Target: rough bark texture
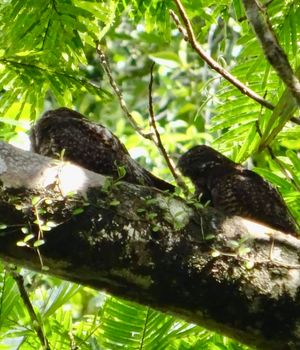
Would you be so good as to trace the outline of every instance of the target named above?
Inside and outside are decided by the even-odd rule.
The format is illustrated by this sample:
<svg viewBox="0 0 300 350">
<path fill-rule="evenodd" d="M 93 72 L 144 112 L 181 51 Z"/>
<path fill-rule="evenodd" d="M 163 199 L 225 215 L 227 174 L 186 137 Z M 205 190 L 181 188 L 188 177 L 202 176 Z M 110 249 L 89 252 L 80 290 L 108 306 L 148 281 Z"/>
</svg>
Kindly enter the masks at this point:
<svg viewBox="0 0 300 350">
<path fill-rule="evenodd" d="M 23 240 L 25 227 L 37 236 L 42 233 L 46 243 L 39 248 L 44 266 L 48 267 L 47 273 L 96 288 L 179 316 L 189 321 L 231 336 L 247 344 L 254 345 L 261 349 L 300 349 L 300 274 L 299 255 L 300 241 L 295 238 L 236 217 L 227 217 L 212 209 L 197 209 L 180 199 L 150 188 L 124 183 L 112 183 L 101 176 L 72 165 L 54 162 L 47 158 L 17 149 L 4 143 L 0 143 L 0 223 L 7 226 L 0 234 L 0 258 L 39 271 L 43 271 L 37 250 L 30 247 L 20 247 L 15 244 Z M 38 215 L 40 225 L 35 224 Z M 48 225 L 52 230 L 46 231 Z"/>
</svg>

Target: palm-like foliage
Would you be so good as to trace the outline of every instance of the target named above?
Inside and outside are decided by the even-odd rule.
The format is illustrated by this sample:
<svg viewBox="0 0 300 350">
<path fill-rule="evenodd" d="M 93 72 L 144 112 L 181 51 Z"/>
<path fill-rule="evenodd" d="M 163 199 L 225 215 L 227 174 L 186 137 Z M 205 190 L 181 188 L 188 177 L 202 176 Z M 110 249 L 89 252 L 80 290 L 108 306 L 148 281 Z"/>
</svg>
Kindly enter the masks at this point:
<svg viewBox="0 0 300 350">
<path fill-rule="evenodd" d="M 238 161 L 252 159 L 259 173 L 279 188 L 295 216 L 300 220 L 300 180 L 300 163 L 297 153 L 299 149 L 300 127 L 288 121 L 292 115 L 298 117 L 298 112 L 294 102 L 264 57 L 260 46 L 246 20 L 241 0 L 204 1 L 196 0 L 184 2 L 199 41 L 207 51 L 245 84 L 271 102 L 276 107 L 274 111 L 267 109 L 241 93 L 205 65 L 182 38 L 169 17 L 168 10 L 176 8 L 171 0 L 166 1 L 150 0 L 145 1 L 109 0 L 104 1 L 62 0 L 36 1 L 9 0 L 0 2 L 0 105 L 1 139 L 12 140 L 13 136 L 26 132 L 32 120 L 36 119 L 45 108 L 60 105 L 73 107 L 112 128 L 137 158 L 162 176 L 171 179 L 157 149 L 135 134 L 120 112 L 117 101 L 108 92 L 110 88 L 97 61 L 94 48 L 98 39 L 106 47 L 112 63 L 113 74 L 123 89 L 125 98 L 139 125 L 148 128 L 148 97 L 149 59 L 156 62 L 154 94 L 155 106 L 159 127 L 165 147 L 175 157 L 184 150 L 198 143 L 208 142 Z M 24 273 L 34 288 L 29 288 L 32 302 L 53 349 L 69 349 L 76 345 L 83 349 L 247 349 L 235 342 L 147 308 L 103 295 L 91 290 L 49 278 L 43 278 L 31 273 Z M 37 349 L 40 344 L 12 277 L 1 268 L 0 349 Z M 271 23 L 293 67 L 299 68 L 298 55 L 300 4 L 292 0 L 275 0 L 269 3 L 267 10 Z M 261 146 L 270 146 L 280 162 L 289 173 L 293 181 L 287 178 L 265 148 L 263 152 L 258 152 Z"/>
<path fill-rule="evenodd" d="M 234 341 L 207 331 L 199 327 L 166 315 L 149 308 L 137 304 L 106 296 L 95 291 L 66 282 L 60 283 L 55 279 L 47 278 L 47 284 L 31 273 L 23 271 L 26 280 L 32 282 L 30 295 L 36 312 L 43 325 L 44 331 L 50 342 L 51 348 L 65 350 L 77 346 L 81 349 L 187 349 L 195 348 L 208 349 L 214 344 L 216 349 L 247 349 L 247 347 L 239 345 Z M 19 295 L 13 279 L 4 273 L 0 276 L 4 287 L 2 291 L 1 324 L 1 344 L 9 344 L 7 349 L 24 349 L 39 348 L 39 342 L 35 334 L 33 325 Z M 79 308 L 86 307 L 84 311 Z"/>
</svg>

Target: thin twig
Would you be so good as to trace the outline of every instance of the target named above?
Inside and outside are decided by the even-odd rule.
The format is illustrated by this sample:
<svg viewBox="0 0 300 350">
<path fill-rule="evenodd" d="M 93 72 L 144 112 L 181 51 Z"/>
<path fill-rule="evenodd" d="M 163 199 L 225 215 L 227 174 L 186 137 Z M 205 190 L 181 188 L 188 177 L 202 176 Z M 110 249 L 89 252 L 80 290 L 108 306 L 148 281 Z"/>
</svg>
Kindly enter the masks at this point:
<svg viewBox="0 0 300 350">
<path fill-rule="evenodd" d="M 158 130 L 154 114 L 153 103 L 152 93 L 153 81 L 153 70 L 155 65 L 154 61 L 151 66 L 150 72 L 149 93 L 149 106 L 150 124 L 152 127 L 154 131 L 156 137 L 156 141 L 153 137 L 153 140 L 160 152 L 164 158 L 178 186 L 181 187 L 186 195 L 189 193 L 188 189 L 181 177 L 176 173 L 175 167 L 172 161 L 168 155 L 166 150 L 162 142 L 160 134 Z"/>
<path fill-rule="evenodd" d="M 294 73 L 293 70 L 283 49 L 280 45 L 269 21 L 265 14 L 265 10 L 262 4 L 259 3 L 259 0 L 242 0 L 246 11 L 247 17 L 251 24 L 255 32 L 257 37 L 260 41 L 265 55 L 269 62 L 273 67 L 286 86 L 290 91 L 300 107 L 300 81 Z"/>
<path fill-rule="evenodd" d="M 173 0 L 176 4 L 185 27 L 182 26 L 180 21 L 177 15 L 170 9 L 170 15 L 175 23 L 178 29 L 181 33 L 185 41 L 189 42 L 192 47 L 195 51 L 210 67 L 216 71 L 233 85 L 238 88 L 241 92 L 257 102 L 262 106 L 267 108 L 271 110 L 275 110 L 275 106 L 271 103 L 246 86 L 234 76 L 222 67 L 211 57 L 203 50 L 201 46 L 197 41 L 190 21 L 182 4 L 180 0 Z M 300 125 L 300 118 L 292 117 L 289 119 L 296 124 Z M 253 0 L 249 0 L 250 2 Z"/>
<path fill-rule="evenodd" d="M 155 132 L 156 140 L 152 132 L 148 133 L 144 133 L 140 127 L 136 123 L 134 119 L 128 109 L 126 103 L 124 99 L 121 91 L 117 84 L 113 78 L 109 63 L 99 45 L 99 43 L 96 43 L 96 48 L 99 58 L 104 69 L 109 79 L 110 84 L 118 98 L 120 106 L 133 127 L 141 136 L 152 141 L 156 146 L 159 150 L 164 158 L 176 182 L 184 191 L 184 193 L 187 193 L 187 188 L 185 184 L 176 172 L 174 167 L 161 141 L 160 136 L 156 127 L 154 115 L 153 113 L 152 98 L 150 93 L 149 98 L 150 114 L 150 116 L 152 112 L 154 122 L 152 125 Z M 153 65 L 151 68 L 151 78 L 150 84 L 152 88 L 153 76 Z"/>
<path fill-rule="evenodd" d="M 96 50 L 98 54 L 101 63 L 109 79 L 110 84 L 118 98 L 120 106 L 129 121 L 134 129 L 143 137 L 147 139 L 152 139 L 152 137 L 151 133 L 145 133 L 137 124 L 134 119 L 132 115 L 129 111 L 126 104 L 125 100 L 124 100 L 122 92 L 116 83 L 112 75 L 111 69 L 108 61 L 103 51 L 100 47 L 99 43 L 96 43 Z"/>
<path fill-rule="evenodd" d="M 182 4 L 180 0 L 174 0 L 177 6 L 179 12 L 184 24 L 185 28 L 183 28 L 177 15 L 171 10 L 169 12 L 178 29 L 182 34 L 185 40 L 190 43 L 192 47 L 203 60 L 213 69 L 221 75 L 232 84 L 238 88 L 241 92 L 259 103 L 265 107 L 272 110 L 275 108 L 273 104 L 264 99 L 258 94 L 249 88 L 221 66 L 221 65 L 205 52 L 197 41 L 190 21 Z"/>
<path fill-rule="evenodd" d="M 20 294 L 20 295 L 27 310 L 30 316 L 32 323 L 34 329 L 42 345 L 44 350 L 50 350 L 50 346 L 48 341 L 45 335 L 41 324 L 35 312 L 28 295 L 24 285 L 24 280 L 22 275 L 16 272 L 11 270 L 12 277 L 13 277 L 18 287 Z"/>
</svg>

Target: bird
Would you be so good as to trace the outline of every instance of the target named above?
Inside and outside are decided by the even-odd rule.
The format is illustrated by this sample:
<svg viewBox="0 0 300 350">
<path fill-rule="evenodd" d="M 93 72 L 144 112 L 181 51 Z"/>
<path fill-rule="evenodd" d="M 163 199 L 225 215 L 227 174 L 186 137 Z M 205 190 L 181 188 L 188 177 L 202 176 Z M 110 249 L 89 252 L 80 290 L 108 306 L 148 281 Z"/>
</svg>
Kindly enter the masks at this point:
<svg viewBox="0 0 300 350">
<path fill-rule="evenodd" d="M 182 174 L 190 179 L 195 187 L 195 194 L 202 204 L 206 203 L 228 215 L 236 215 L 248 219 L 280 231 L 297 236 L 297 225 L 277 189 L 255 172 L 247 169 L 240 164 L 234 162 L 222 154 L 210 147 L 205 145 L 197 145 L 181 155 L 178 161 L 178 167 Z"/>
<path fill-rule="evenodd" d="M 33 126 L 30 131 L 31 151 L 46 156 L 54 158 L 62 158 L 76 164 L 91 171 L 117 179 L 120 179 L 120 169 L 126 169 L 121 180 L 135 184 L 152 187 L 156 188 L 163 191 L 167 190 L 173 192 L 175 187 L 169 183 L 155 176 L 137 163 L 130 155 L 126 148 L 112 132 L 101 124 L 94 123 L 78 112 L 65 107 L 45 112 L 42 116 Z"/>
</svg>

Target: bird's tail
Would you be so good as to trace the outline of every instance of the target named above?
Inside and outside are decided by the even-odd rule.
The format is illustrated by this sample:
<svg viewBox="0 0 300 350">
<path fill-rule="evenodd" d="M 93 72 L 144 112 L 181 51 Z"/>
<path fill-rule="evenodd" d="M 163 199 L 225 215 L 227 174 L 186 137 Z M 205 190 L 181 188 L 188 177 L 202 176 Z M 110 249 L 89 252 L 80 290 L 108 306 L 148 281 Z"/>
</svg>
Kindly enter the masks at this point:
<svg viewBox="0 0 300 350">
<path fill-rule="evenodd" d="M 151 173 L 147 171 L 147 175 L 150 181 L 151 186 L 161 190 L 164 191 L 169 190 L 172 194 L 175 190 L 175 186 L 157 177 Z"/>
</svg>

